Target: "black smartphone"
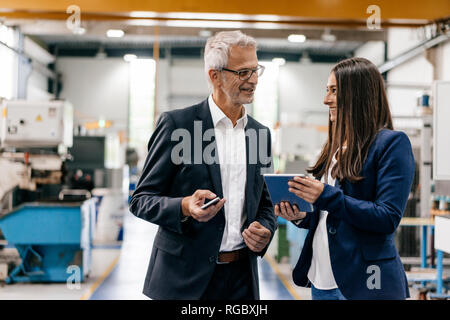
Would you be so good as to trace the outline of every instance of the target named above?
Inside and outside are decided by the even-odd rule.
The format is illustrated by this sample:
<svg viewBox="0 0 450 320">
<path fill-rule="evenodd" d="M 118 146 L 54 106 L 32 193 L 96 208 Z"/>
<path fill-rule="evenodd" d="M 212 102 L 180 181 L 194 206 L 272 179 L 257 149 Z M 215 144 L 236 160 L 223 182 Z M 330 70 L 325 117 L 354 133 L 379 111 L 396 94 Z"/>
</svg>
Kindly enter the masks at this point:
<svg viewBox="0 0 450 320">
<path fill-rule="evenodd" d="M 217 197 L 212 200 L 204 204 L 201 208 L 201 209 L 205 209 L 212 205 L 213 205 L 220 201 L 220 199 L 221 198 Z"/>
</svg>

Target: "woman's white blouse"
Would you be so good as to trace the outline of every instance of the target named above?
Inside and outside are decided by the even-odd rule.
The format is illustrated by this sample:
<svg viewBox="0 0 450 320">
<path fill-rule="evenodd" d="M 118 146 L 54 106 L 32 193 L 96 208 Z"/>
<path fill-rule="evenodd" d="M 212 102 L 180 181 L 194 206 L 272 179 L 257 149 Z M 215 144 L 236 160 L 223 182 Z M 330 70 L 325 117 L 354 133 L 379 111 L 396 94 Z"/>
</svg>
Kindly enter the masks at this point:
<svg viewBox="0 0 450 320">
<path fill-rule="evenodd" d="M 319 223 L 314 235 L 312 247 L 313 251 L 311 265 L 307 275 L 309 280 L 317 289 L 328 290 L 338 288 L 332 270 L 330 258 L 326 220 L 328 215 L 328 211 L 320 211 L 320 218 Z M 326 180 L 324 179 L 325 175 L 322 177 L 321 182 L 334 186 L 336 181 L 331 176 L 331 169 L 327 174 Z M 336 162 L 336 159 L 334 155 L 330 168 L 332 168 Z"/>
</svg>

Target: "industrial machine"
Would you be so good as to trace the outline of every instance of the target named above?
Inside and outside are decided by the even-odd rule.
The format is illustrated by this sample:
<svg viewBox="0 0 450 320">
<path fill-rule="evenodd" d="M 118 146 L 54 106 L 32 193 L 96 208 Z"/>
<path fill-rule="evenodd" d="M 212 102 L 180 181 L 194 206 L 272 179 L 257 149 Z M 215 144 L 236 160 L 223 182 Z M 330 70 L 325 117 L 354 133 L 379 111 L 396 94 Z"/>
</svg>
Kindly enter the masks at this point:
<svg viewBox="0 0 450 320">
<path fill-rule="evenodd" d="M 78 270 L 76 281 L 83 281 L 90 271 L 91 243 L 95 222 L 95 199 L 91 198 L 90 190 L 75 188 L 66 184 L 67 173 L 66 164 L 73 157 L 67 152 L 73 142 L 73 108 L 67 101 L 36 102 L 28 101 L 2 101 L 1 105 L 2 115 L 0 127 L 0 210 L 0 227 L 8 245 L 14 245 L 20 256 L 21 263 L 8 269 L 7 283 L 22 282 L 67 282 L 74 270 Z"/>
<path fill-rule="evenodd" d="M 61 145 L 70 147 L 72 145 L 73 127 L 73 110 L 71 104 L 65 101 L 33 102 L 25 100 L 9 101 L 5 100 L 2 105 L 2 110 L 3 114 L 1 128 L 1 147 L 53 147 Z"/>
<path fill-rule="evenodd" d="M 0 218 L 0 226 L 8 242 L 14 244 L 20 255 L 22 262 L 11 271 L 6 279 L 6 283 L 23 282 L 66 282 L 71 275 L 74 267 L 78 268 L 78 281 L 84 281 L 85 277 L 89 274 L 91 262 L 91 241 L 93 234 L 93 218 L 95 214 L 95 198 L 79 203 L 45 203 L 41 202 L 27 203 L 22 205 Z"/>
<path fill-rule="evenodd" d="M 4 205 L 8 202 L 9 209 L 23 202 L 39 200 L 56 200 L 63 187 L 62 183 L 65 171 L 65 162 L 69 156 L 66 149 L 72 145 L 73 117 L 73 112 L 71 104 L 63 101 L 33 102 L 21 100 L 15 101 L 5 101 L 1 102 L 2 117 L 0 123 L 0 175 L 1 179 L 0 196 Z"/>
</svg>

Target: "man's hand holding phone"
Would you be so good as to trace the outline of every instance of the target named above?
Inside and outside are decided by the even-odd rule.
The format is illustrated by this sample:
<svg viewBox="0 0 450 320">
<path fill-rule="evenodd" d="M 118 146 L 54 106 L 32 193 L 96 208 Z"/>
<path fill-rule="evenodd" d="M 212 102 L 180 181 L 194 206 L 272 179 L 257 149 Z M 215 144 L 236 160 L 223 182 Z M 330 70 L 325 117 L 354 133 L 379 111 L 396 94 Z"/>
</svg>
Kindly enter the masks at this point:
<svg viewBox="0 0 450 320">
<path fill-rule="evenodd" d="M 182 209 L 183 216 L 189 216 L 196 220 L 200 222 L 206 222 L 213 218 L 217 213 L 223 206 L 226 200 L 222 199 L 218 200 L 214 205 L 213 201 L 211 205 L 205 205 L 205 202 L 217 198 L 215 194 L 208 190 L 197 190 L 193 195 L 183 198 L 181 205 Z"/>
</svg>

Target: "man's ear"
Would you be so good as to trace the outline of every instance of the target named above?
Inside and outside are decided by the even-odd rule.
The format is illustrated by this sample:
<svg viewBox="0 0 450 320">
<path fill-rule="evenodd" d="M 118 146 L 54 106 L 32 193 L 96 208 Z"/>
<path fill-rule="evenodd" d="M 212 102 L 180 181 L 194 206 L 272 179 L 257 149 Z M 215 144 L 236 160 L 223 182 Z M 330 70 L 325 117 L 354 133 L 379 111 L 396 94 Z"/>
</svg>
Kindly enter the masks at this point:
<svg viewBox="0 0 450 320">
<path fill-rule="evenodd" d="M 212 84 L 214 85 L 219 84 L 220 80 L 219 72 L 218 70 L 210 69 L 208 72 L 209 77 Z"/>
</svg>

